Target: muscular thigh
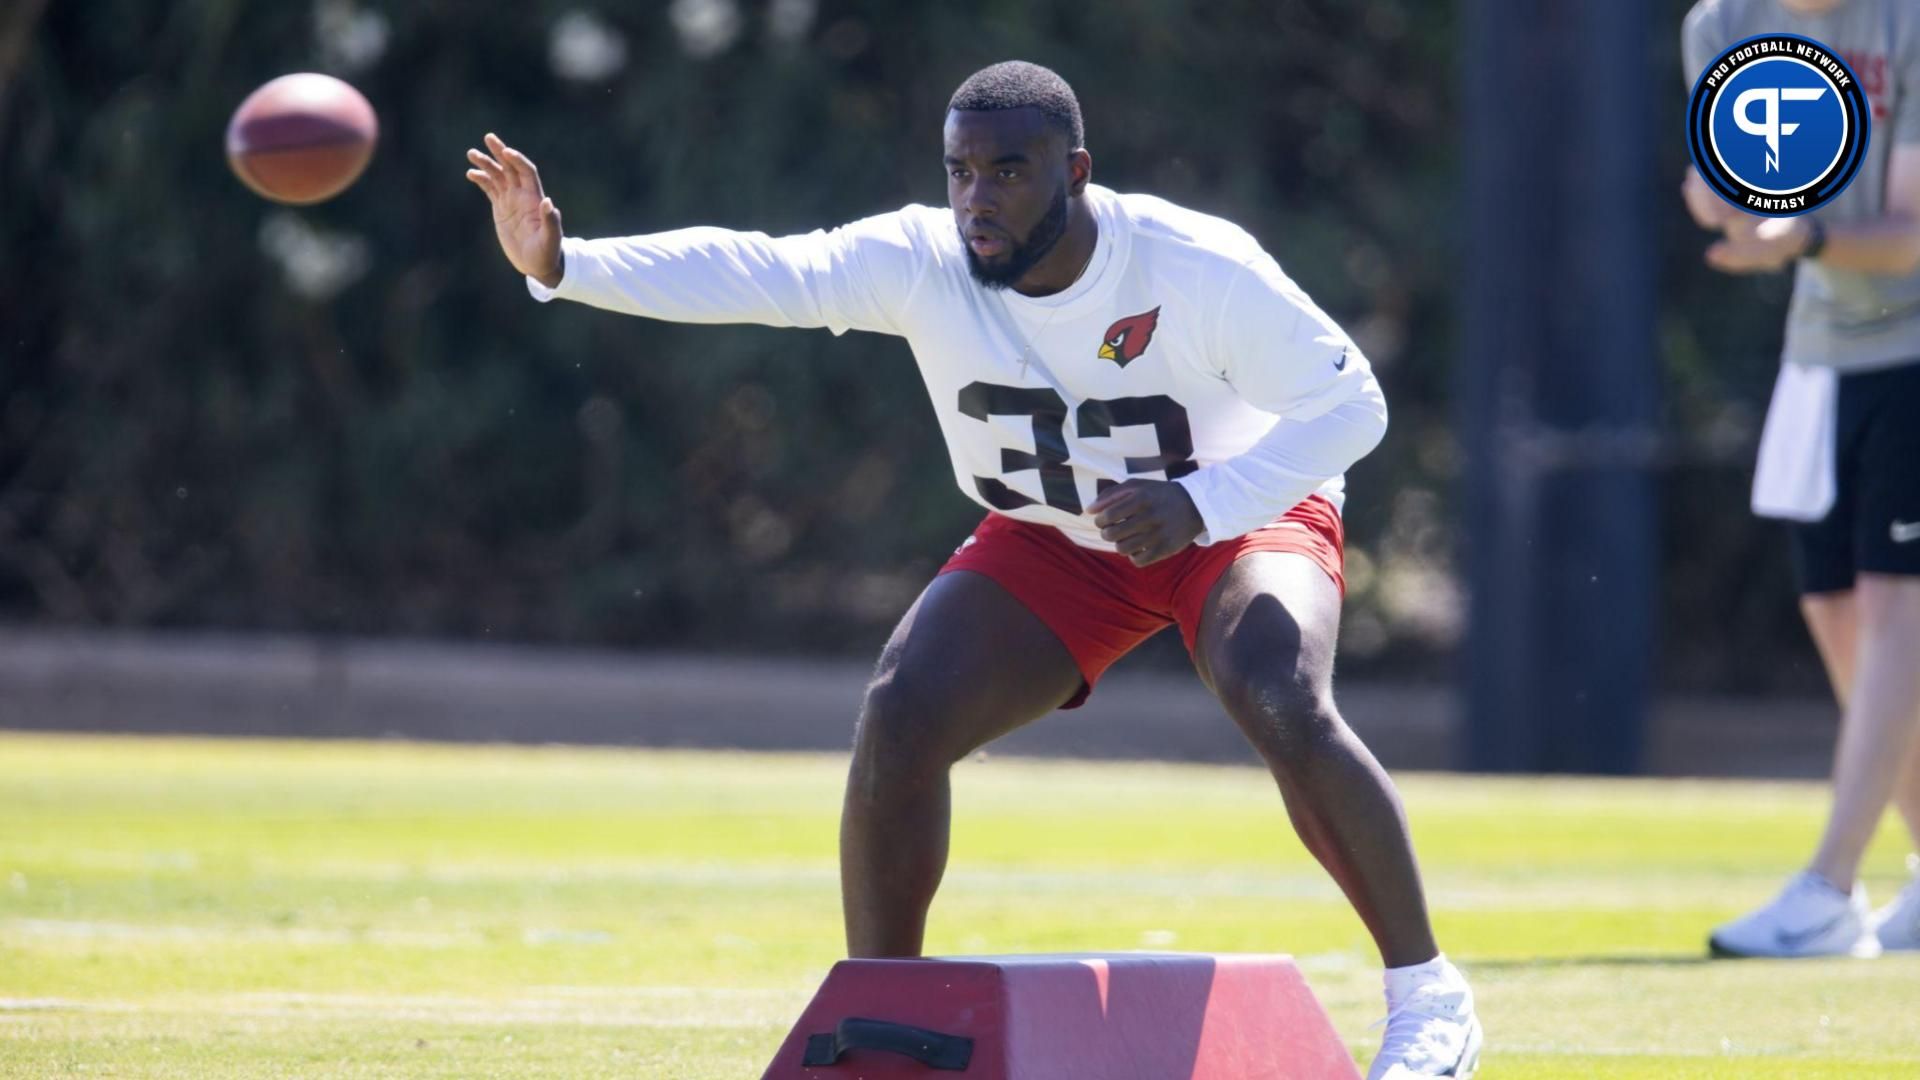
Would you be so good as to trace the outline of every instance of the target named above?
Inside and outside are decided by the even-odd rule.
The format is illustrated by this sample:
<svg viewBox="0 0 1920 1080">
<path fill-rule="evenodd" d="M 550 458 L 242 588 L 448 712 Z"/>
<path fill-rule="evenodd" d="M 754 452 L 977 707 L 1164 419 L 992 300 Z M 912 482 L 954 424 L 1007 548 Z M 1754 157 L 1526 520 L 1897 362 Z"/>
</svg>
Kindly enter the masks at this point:
<svg viewBox="0 0 1920 1080">
<path fill-rule="evenodd" d="M 886 723 L 901 734 L 955 758 L 1062 705 L 1079 690 L 1082 677 L 1069 651 L 1046 625 L 990 578 L 966 570 L 936 576 L 896 627 L 881 656 L 863 715 L 863 724 Z"/>
<path fill-rule="evenodd" d="M 1238 559 L 1214 585 L 1202 615 L 1193 658 L 1202 678 L 1224 701 L 1251 682 L 1290 689 L 1295 695 L 1319 699 L 1330 698 L 1331 676 L 1341 608 L 1341 592 L 1320 566 L 1303 555 L 1287 552 L 1256 552 Z"/>
</svg>

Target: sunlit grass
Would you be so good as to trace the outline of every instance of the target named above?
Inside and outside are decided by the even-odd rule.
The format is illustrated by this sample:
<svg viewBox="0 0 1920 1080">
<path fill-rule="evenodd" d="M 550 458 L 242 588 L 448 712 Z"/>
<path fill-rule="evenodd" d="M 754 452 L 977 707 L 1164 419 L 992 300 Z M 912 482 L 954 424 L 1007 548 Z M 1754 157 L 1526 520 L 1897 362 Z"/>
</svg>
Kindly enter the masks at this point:
<svg viewBox="0 0 1920 1080">
<path fill-rule="evenodd" d="M 264 741 L 0 736 L 0 1074 L 26 1076 L 639 1076 L 715 1080 L 757 1076 L 841 944 L 834 845 L 843 760 L 838 757 Z M 1788 964 L 1700 962 L 1706 928 L 1767 896 L 1813 844 L 1824 800 L 1818 785 L 1536 780 L 1417 775 L 1402 779 L 1445 948 L 1473 974 L 1490 1038 L 1485 1077 L 1920 1076 L 1920 957 Z M 953 861 L 930 931 L 932 952 L 971 953 L 1155 948 L 1294 952 L 1358 1056 L 1369 1052 L 1380 1007 L 1376 962 L 1359 923 L 1291 834 L 1267 778 L 1251 769 L 992 760 L 958 770 Z M 1869 859 L 1879 896 L 1897 887 L 1902 838 L 1888 828 Z"/>
</svg>

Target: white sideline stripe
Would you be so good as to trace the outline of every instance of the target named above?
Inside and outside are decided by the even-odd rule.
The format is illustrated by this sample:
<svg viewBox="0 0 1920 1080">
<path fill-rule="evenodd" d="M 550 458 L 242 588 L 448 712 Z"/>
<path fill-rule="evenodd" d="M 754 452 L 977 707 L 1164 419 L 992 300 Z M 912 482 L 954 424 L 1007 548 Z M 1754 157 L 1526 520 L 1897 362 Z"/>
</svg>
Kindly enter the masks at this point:
<svg viewBox="0 0 1920 1080">
<path fill-rule="evenodd" d="M 143 943 L 193 944 L 236 943 L 304 946 L 369 945 L 435 948 L 483 946 L 498 941 L 473 930 L 459 931 L 253 927 L 222 928 L 178 925 L 141 925 L 93 921 L 17 918 L 0 921 L 0 941 L 10 937 L 43 940 L 104 940 Z M 523 927 L 518 940 L 528 946 L 567 946 L 612 944 L 617 938 L 614 932 L 597 928 L 577 929 Z M 733 943 L 752 944 L 742 938 Z"/>
<path fill-rule="evenodd" d="M 527 988 L 535 997 L 585 998 L 617 998 L 628 997 L 648 999 L 730 999 L 751 1000 L 798 995 L 810 995 L 816 990 L 814 984 L 797 984 L 790 989 L 671 986 L 539 986 Z"/>
<path fill-rule="evenodd" d="M 1734 1048 L 1687 1046 L 1590 1046 L 1562 1041 L 1531 1042 L 1502 1040 L 1497 1048 L 1501 1054 L 1525 1054 L 1547 1056 L 1641 1057 L 1647 1056 L 1704 1059 L 1753 1060 L 1771 1063 L 1804 1059 L 1821 1065 L 1853 1064 L 1912 1063 L 1912 1056 L 1884 1051 L 1857 1052 L 1841 1047 L 1815 1046 L 1800 1044 L 1738 1044 Z"/>
<path fill-rule="evenodd" d="M 188 944 L 232 942 L 301 945 L 335 945 L 362 944 L 438 948 L 487 944 L 487 938 L 476 931 L 426 931 L 371 929 L 363 930 L 259 927 L 219 928 L 175 925 L 143 925 L 93 921 L 16 918 L 0 921 L 0 937 L 16 935 L 29 938 L 184 943 Z"/>
<path fill-rule="evenodd" d="M 142 1002 L 51 998 L 0 998 L 0 1024 L 15 1026 L 36 1021 L 39 1013 L 66 1012 L 99 1015 L 162 1015 L 205 1014 L 214 1019 L 242 1018 L 318 1021 L 404 1021 L 459 1025 L 532 1024 L 651 1028 L 672 1027 L 710 1029 L 785 1028 L 807 1000 L 811 988 L 785 990 L 657 986 L 629 987 L 542 987 L 543 996 L 496 1000 L 445 995 L 378 995 L 271 992 L 197 997 L 176 995 Z M 1680 1045 L 1590 1045 L 1561 1039 L 1546 1041 L 1501 1041 L 1501 1053 L 1548 1056 L 1661 1057 L 1701 1060 L 1828 1060 L 1834 1048 L 1792 1044 Z M 1881 1051 L 1849 1054 L 1846 1061 L 1870 1064 L 1911 1062 L 1909 1056 Z M 582 1008 L 582 999 L 622 998 L 632 997 L 631 1009 Z M 1379 1039 L 1370 1032 L 1348 1041 L 1357 1049 L 1372 1051 Z M 658 1009 L 663 1003 L 683 1007 Z"/>
<path fill-rule="evenodd" d="M 645 987 L 594 993 L 586 1000 L 572 992 L 555 996 L 493 999 L 440 995 L 378 995 L 287 992 L 266 992 L 211 996 L 170 996 L 143 1002 L 49 998 L 0 998 L 0 1021 L 23 1020 L 34 1014 L 57 1012 L 111 1015 L 203 1013 L 217 1017 L 319 1020 L 387 1020 L 463 1024 L 552 1024 L 634 1027 L 750 1028 L 788 1023 L 810 995 L 810 990 L 753 990 L 683 987 Z"/>
<path fill-rule="evenodd" d="M 620 884 L 741 890 L 793 889 L 835 894 L 839 871 L 832 865 L 711 866 L 619 861 L 558 866 L 537 862 L 418 864 L 338 860 L 310 863 L 251 860 L 253 872 L 301 880 L 328 877 L 393 884 L 450 886 L 504 883 L 517 885 Z M 1093 867 L 1077 870 L 951 869 L 943 894 L 975 896 L 1017 892 L 1024 896 L 1085 896 L 1090 890 L 1117 897 L 1265 899 L 1343 904 L 1338 888 L 1316 868 L 1291 871 L 1193 871 L 1178 867 L 1138 871 Z M 1667 904 L 1697 883 L 1691 878 L 1650 878 L 1629 883 L 1602 877 L 1559 874 L 1501 882 L 1438 875 L 1428 880 L 1429 904 L 1452 911 L 1551 907 L 1570 910 L 1613 911 Z M 124 862 L 129 870 L 135 861 L 70 855 L 74 865 Z M 435 945 L 425 933 L 411 944 Z"/>
<path fill-rule="evenodd" d="M 674 886 L 721 886 L 730 888 L 839 887 L 839 871 L 833 862 L 752 865 L 680 863 L 640 859 L 577 862 L 560 866 L 543 861 L 405 862 L 377 860 L 284 861 L 256 858 L 249 863 L 258 872 L 301 878 L 329 875 L 393 883 L 410 881 L 449 884 L 508 882 L 549 884 L 627 882 Z M 1083 895 L 1089 888 L 1148 896 L 1212 896 L 1343 901 L 1338 889 L 1318 868 L 1205 870 L 1174 866 L 1134 870 L 1095 866 L 1050 870 L 961 866 L 949 869 L 944 890 L 985 892 L 1013 888 L 1028 892 Z M 1664 905 L 1700 880 L 1692 876 L 1648 877 L 1624 885 L 1613 875 L 1556 873 L 1489 882 L 1484 875 L 1436 876 L 1427 882 L 1431 903 L 1450 908 L 1498 909 L 1547 905 L 1595 910 L 1643 907 L 1650 902 Z"/>
<path fill-rule="evenodd" d="M 288 860 L 256 857 L 244 859 L 252 873 L 304 880 L 333 877 L 390 884 L 472 885 L 497 883 L 554 885 L 622 883 L 691 888 L 836 890 L 840 877 L 833 861 L 713 864 L 645 859 L 602 858 L 561 863 L 540 860 L 410 861 L 379 859 Z M 1216 897 L 1343 902 L 1337 888 L 1316 868 L 1199 870 L 1176 866 L 1135 870 L 1096 866 L 1053 870 L 961 866 L 949 870 L 946 893 L 986 893 L 1015 889 L 1028 894 L 1082 896 L 1089 890 L 1149 897 Z M 1611 876 L 1556 872 L 1491 882 L 1483 875 L 1435 875 L 1427 880 L 1430 905 L 1457 911 L 1547 907 L 1608 912 L 1670 903 L 1673 897 L 1700 888 L 1701 879 L 1688 875 L 1649 877 L 1624 883 Z M 200 852 L 174 850 L 138 853 L 101 851 L 62 852 L 58 860 L 68 865 L 103 870 L 142 872 L 191 870 L 203 861 Z M 1770 875 L 1755 885 L 1756 892 L 1774 886 Z M 1717 878 L 1711 888 L 1725 887 Z"/>
</svg>

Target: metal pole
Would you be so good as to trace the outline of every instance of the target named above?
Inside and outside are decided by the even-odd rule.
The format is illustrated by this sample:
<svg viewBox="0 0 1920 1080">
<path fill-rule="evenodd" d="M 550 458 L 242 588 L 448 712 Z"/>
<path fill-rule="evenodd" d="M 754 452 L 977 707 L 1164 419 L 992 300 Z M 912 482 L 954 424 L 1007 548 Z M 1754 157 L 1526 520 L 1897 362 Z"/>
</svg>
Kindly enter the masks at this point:
<svg viewBox="0 0 1920 1080">
<path fill-rule="evenodd" d="M 1654 643 L 1653 609 L 1657 574 L 1654 459 L 1659 367 L 1655 344 L 1653 198 L 1666 189 L 1652 174 L 1658 112 L 1654 95 L 1677 81 L 1653 69 L 1655 25 L 1650 0 L 1568 5 L 1550 0 L 1468 0 L 1465 33 L 1465 275 L 1456 416 L 1467 455 L 1464 567 L 1472 600 L 1464 679 L 1464 761 L 1482 770 L 1625 773 L 1639 764 Z"/>
</svg>

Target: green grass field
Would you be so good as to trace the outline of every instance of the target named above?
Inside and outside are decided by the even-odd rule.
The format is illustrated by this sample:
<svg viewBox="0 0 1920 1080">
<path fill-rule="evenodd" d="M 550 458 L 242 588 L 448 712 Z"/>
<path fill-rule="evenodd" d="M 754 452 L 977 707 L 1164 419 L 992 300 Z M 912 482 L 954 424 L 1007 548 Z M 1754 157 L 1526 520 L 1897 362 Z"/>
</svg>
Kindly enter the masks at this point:
<svg viewBox="0 0 1920 1080">
<path fill-rule="evenodd" d="M 714 1080 L 756 1077 L 840 948 L 834 845 L 843 760 L 836 757 L 377 744 L 0 735 L 0 1076 L 630 1077 Z M 1444 945 L 1474 978 L 1490 1040 L 1482 1077 L 1912 1077 L 1920 1074 L 1920 955 L 1872 962 L 1702 962 L 1705 929 L 1768 895 L 1813 843 L 1823 798 L 1817 785 L 1529 780 L 1416 775 L 1402 778 Z M 1370 1056 L 1381 1011 L 1376 961 L 1359 924 L 1292 836 L 1266 777 L 1253 769 L 992 760 L 958 769 L 953 862 L 932 922 L 930 950 L 945 953 L 1153 949 L 1293 952 L 1358 1057 Z M 1903 839 L 1890 824 L 1869 859 L 1876 898 L 1897 888 Z"/>
</svg>

